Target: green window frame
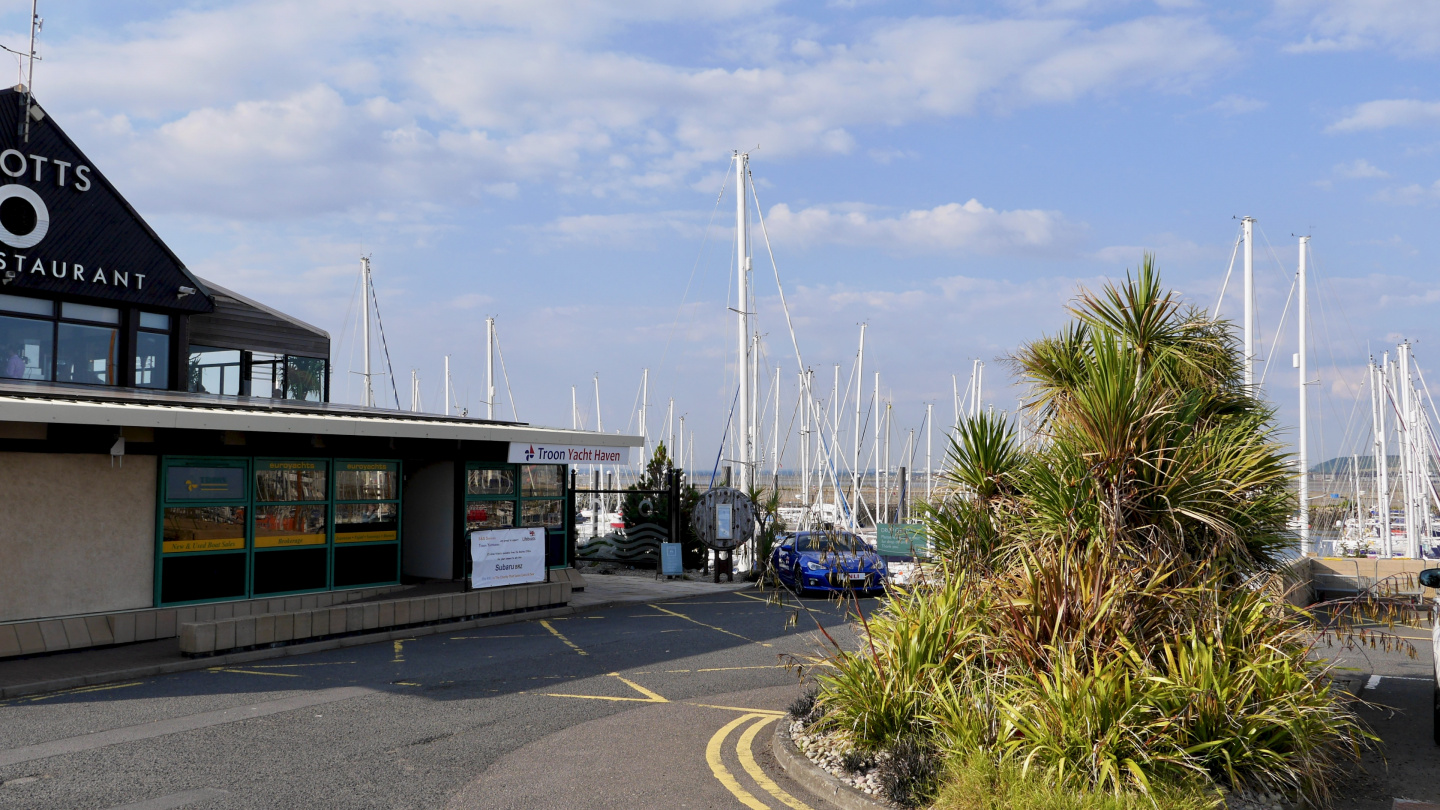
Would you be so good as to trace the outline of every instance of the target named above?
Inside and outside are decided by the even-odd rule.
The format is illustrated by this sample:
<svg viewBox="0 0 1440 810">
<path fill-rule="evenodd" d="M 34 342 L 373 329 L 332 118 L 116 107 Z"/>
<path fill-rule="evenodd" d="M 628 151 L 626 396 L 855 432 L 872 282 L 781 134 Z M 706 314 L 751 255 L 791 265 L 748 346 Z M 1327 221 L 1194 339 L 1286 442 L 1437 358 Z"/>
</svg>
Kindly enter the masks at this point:
<svg viewBox="0 0 1440 810">
<path fill-rule="evenodd" d="M 154 588 L 154 604 L 166 605 L 239 600 L 250 597 L 250 460 L 243 458 L 166 457 L 159 467 Z"/>
<path fill-rule="evenodd" d="M 326 459 L 302 458 L 256 458 L 253 464 L 252 506 L 250 512 L 252 553 L 251 568 L 251 593 L 255 598 L 324 591 L 331 587 L 333 561 L 332 544 L 333 512 L 330 493 L 330 461 Z"/>
<path fill-rule="evenodd" d="M 568 545 L 562 541 L 568 528 L 566 465 L 546 464 L 518 464 L 487 462 L 470 462 L 466 464 L 463 486 L 465 504 L 462 515 L 465 526 L 465 538 L 474 530 L 514 527 L 524 528 L 533 527 L 547 529 L 547 546 L 558 537 L 561 559 L 548 566 L 553 569 L 568 567 Z"/>
<path fill-rule="evenodd" d="M 402 469 L 399 460 L 378 460 L 336 459 L 332 477 L 333 521 L 332 589 L 398 584 L 400 575 Z"/>
<path fill-rule="evenodd" d="M 158 466 L 154 586 L 154 605 L 164 606 L 231 601 L 395 584 L 400 581 L 402 470 L 399 460 L 164 456 Z M 342 525 L 355 528 L 337 532 Z"/>
</svg>

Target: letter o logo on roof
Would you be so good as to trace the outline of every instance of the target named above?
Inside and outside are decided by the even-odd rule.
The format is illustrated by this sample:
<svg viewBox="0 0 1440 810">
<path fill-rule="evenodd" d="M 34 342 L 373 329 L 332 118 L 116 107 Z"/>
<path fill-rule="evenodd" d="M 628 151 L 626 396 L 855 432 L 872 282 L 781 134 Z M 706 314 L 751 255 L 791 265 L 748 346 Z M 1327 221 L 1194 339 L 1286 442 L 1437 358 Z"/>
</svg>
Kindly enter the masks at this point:
<svg viewBox="0 0 1440 810">
<path fill-rule="evenodd" d="M 48 210 L 42 199 L 30 188 L 17 184 L 0 185 L 0 242 L 15 248 L 29 248 L 41 241 L 47 233 L 49 223 Z M 0 154 L 0 169 L 5 165 L 4 157 Z"/>
<path fill-rule="evenodd" d="M 19 177 L 27 173 L 28 163 L 24 154 L 12 148 L 0 152 L 0 171 L 11 177 Z M 11 160 L 12 156 L 19 159 L 19 170 L 11 171 Z"/>
</svg>

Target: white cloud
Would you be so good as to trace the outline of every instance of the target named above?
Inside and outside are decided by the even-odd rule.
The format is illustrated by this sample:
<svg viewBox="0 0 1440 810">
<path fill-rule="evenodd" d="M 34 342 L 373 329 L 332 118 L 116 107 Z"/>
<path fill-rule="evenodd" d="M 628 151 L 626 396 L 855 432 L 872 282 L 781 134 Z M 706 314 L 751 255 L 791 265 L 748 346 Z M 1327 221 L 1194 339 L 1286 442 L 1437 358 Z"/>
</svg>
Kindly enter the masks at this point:
<svg viewBox="0 0 1440 810">
<path fill-rule="evenodd" d="M 1310 53 L 1381 48 L 1406 56 L 1432 54 L 1440 50 L 1440 4 L 1418 0 L 1278 0 L 1275 11 L 1283 19 L 1303 21 L 1307 31 L 1303 40 L 1285 47 L 1290 53 Z"/>
<path fill-rule="evenodd" d="M 815 206 L 793 211 L 783 202 L 772 207 L 766 221 L 773 237 L 801 245 L 838 244 L 876 247 L 901 253 L 1022 253 L 1055 252 L 1072 246 L 1081 229 L 1058 212 L 1035 209 L 1000 211 L 972 199 L 963 204 L 951 203 L 929 209 L 908 211 L 894 217 L 874 216 L 864 210 L 834 206 Z"/>
<path fill-rule="evenodd" d="M 252 0 L 227 6 L 191 8 L 97 34 L 48 42 L 44 100 L 60 120 L 83 123 L 103 158 L 126 163 L 125 187 L 137 189 L 152 209 L 190 210 L 218 199 L 211 211 L 243 216 L 346 210 L 358 201 L 463 200 L 551 181 L 564 193 L 634 196 L 689 185 L 698 171 L 734 148 L 761 144 L 764 160 L 865 151 L 862 131 L 1116 94 L 1127 90 L 1184 91 L 1236 62 L 1238 50 L 1198 16 L 1165 14 L 1099 23 L 1054 16 L 1068 9 L 1053 6 L 1041 16 L 875 18 L 852 36 L 823 37 L 824 28 L 768 13 L 772 0 L 738 0 L 716 4 L 617 3 L 424 0 L 398 5 L 378 0 L 317 0 L 297 6 L 277 0 Z M 615 47 L 616 34 L 637 23 L 692 26 L 715 41 L 695 59 L 676 64 Z M 737 21 L 718 39 L 707 31 L 719 19 Z M 802 34 L 764 45 L 787 25 Z"/>
<path fill-rule="evenodd" d="M 1428 187 L 1415 183 L 1381 190 L 1371 197 L 1374 201 L 1403 205 L 1416 205 L 1440 198 L 1440 179 Z"/>
<path fill-rule="evenodd" d="M 1361 103 L 1346 117 L 1328 127 L 1327 132 L 1352 132 L 1384 129 L 1393 127 L 1423 125 L 1440 123 L 1440 103 L 1410 99 L 1387 99 Z"/>
<path fill-rule="evenodd" d="M 1232 116 L 1245 114 L 1262 110 L 1268 107 L 1268 102 L 1240 95 L 1231 94 L 1210 105 L 1207 109 L 1224 116 Z"/>
<path fill-rule="evenodd" d="M 1335 175 L 1349 179 L 1381 179 L 1390 177 L 1389 173 L 1380 169 L 1364 159 L 1358 159 L 1350 163 L 1338 164 L 1334 168 Z"/>
</svg>

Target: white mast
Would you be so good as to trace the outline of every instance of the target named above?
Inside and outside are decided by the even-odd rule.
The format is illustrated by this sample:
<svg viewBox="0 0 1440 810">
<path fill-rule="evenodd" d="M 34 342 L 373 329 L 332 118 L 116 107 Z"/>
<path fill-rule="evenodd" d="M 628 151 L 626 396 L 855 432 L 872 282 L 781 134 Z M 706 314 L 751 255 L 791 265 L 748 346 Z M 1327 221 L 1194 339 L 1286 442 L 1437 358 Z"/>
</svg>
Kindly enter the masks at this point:
<svg viewBox="0 0 1440 810">
<path fill-rule="evenodd" d="M 362 333 L 363 355 L 363 375 L 364 385 L 362 395 L 362 405 L 369 407 L 374 407 L 375 403 L 372 383 L 369 317 L 371 310 L 371 299 L 370 262 L 368 257 L 361 257 L 363 299 Z"/>
<path fill-rule="evenodd" d="M 778 494 L 779 449 L 780 447 L 779 436 L 780 406 L 780 389 L 781 373 L 778 364 L 775 369 L 774 390 L 775 394 L 772 436 L 772 479 Z"/>
<path fill-rule="evenodd" d="M 1374 437 L 1373 448 L 1377 480 L 1376 485 L 1377 531 L 1382 555 L 1387 558 L 1392 556 L 1390 528 L 1390 516 L 1388 470 L 1388 440 L 1385 416 L 1386 403 L 1384 389 L 1385 372 L 1377 367 L 1372 355 L 1369 365 L 1372 400 L 1372 416 Z M 1384 353 L 1384 361 L 1388 366 L 1388 353 Z"/>
<path fill-rule="evenodd" d="M 748 154 L 735 151 L 736 183 L 737 270 L 738 278 L 738 352 L 737 375 L 739 382 L 738 400 L 739 406 L 737 429 L 739 442 L 738 467 L 738 489 L 746 491 L 749 485 L 753 450 L 751 416 L 751 371 L 749 303 L 750 296 L 749 287 L 750 266 L 747 197 Z"/>
<path fill-rule="evenodd" d="M 957 375 L 952 374 L 952 397 L 954 408 L 954 429 L 959 430 L 961 401 L 958 391 L 958 379 Z"/>
<path fill-rule="evenodd" d="M 1415 436 L 1412 401 L 1413 397 L 1413 387 L 1410 370 L 1409 343 L 1405 340 L 1397 348 L 1397 368 L 1396 382 L 1400 390 L 1400 416 L 1399 423 L 1405 511 L 1406 556 L 1413 558 L 1418 557 L 1419 536 L 1416 503 L 1417 484 L 1415 480 L 1416 465 L 1414 455 Z"/>
<path fill-rule="evenodd" d="M 495 320 L 492 316 L 486 319 L 486 391 L 487 419 L 494 419 L 495 388 L 494 371 L 494 354 Z"/>
<path fill-rule="evenodd" d="M 852 495 L 850 524 L 852 529 L 858 528 L 858 505 L 860 498 L 860 475 L 861 403 L 863 387 L 863 353 L 866 324 L 862 322 L 860 330 L 860 340 L 857 355 L 856 391 L 854 422 L 852 478 Z"/>
<path fill-rule="evenodd" d="M 1299 241 L 1298 288 L 1298 351 L 1295 364 L 1299 374 L 1299 436 L 1298 451 L 1299 475 L 1298 482 L 1301 555 L 1307 555 L 1311 552 L 1309 517 L 1308 437 L 1307 318 L 1307 252 L 1309 236 L 1301 236 Z M 1247 240 L 1246 267 L 1247 301 L 1247 324 L 1249 308 L 1248 288 L 1250 281 L 1250 260 L 1249 243 Z M 1247 326 L 1247 344 L 1249 339 L 1249 331 Z M 1251 367 L 1247 361 L 1247 370 Z"/>
<path fill-rule="evenodd" d="M 640 426 L 640 434 L 642 438 L 642 445 L 644 452 L 648 454 L 650 450 L 647 420 L 648 422 L 648 367 L 642 370 L 642 387 L 639 418 Z"/>
<path fill-rule="evenodd" d="M 594 376 L 595 403 L 596 407 L 596 432 L 603 432 L 603 424 L 601 418 L 601 406 L 598 372 Z"/>
<path fill-rule="evenodd" d="M 678 443 L 676 447 L 675 468 L 683 474 L 685 467 L 685 416 L 681 414 L 678 418 L 679 424 Z"/>
<path fill-rule="evenodd" d="M 668 401 L 666 421 L 667 425 L 667 449 L 673 464 L 675 448 L 674 415 L 674 401 L 672 396 Z"/>
<path fill-rule="evenodd" d="M 932 493 L 933 478 L 932 467 L 933 431 L 933 403 L 927 403 L 926 420 L 926 425 L 927 429 L 926 434 L 927 449 L 926 458 L 926 495 L 927 501 L 931 499 Z"/>
<path fill-rule="evenodd" d="M 1254 330 L 1253 237 L 1253 218 L 1246 216 L 1242 220 L 1244 246 L 1243 263 L 1243 319 L 1244 383 L 1248 390 L 1254 386 L 1254 372 L 1255 354 L 1253 342 Z"/>
<path fill-rule="evenodd" d="M 43 21 L 38 15 L 38 0 L 32 0 L 32 10 L 28 53 L 26 55 L 27 60 L 28 74 L 25 85 L 24 134 L 24 141 L 28 143 L 29 139 L 32 111 L 34 61 L 37 59 L 35 45 L 37 33 L 43 25 Z"/>
<path fill-rule="evenodd" d="M 451 390 L 450 355 L 444 355 L 444 415 L 450 415 L 452 393 Z"/>
<path fill-rule="evenodd" d="M 572 430 L 578 429 L 578 410 L 577 387 L 572 384 Z"/>
</svg>

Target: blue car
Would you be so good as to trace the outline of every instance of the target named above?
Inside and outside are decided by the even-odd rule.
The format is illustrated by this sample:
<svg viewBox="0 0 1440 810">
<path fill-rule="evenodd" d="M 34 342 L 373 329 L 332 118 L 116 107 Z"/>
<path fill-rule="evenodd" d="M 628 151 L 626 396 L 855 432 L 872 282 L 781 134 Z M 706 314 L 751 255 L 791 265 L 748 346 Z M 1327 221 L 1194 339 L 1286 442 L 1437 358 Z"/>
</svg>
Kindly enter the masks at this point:
<svg viewBox="0 0 1440 810">
<path fill-rule="evenodd" d="M 886 577 L 886 564 L 863 539 L 852 533 L 832 530 L 818 531 L 801 532 L 781 536 L 772 552 L 771 565 L 782 583 L 801 595 L 811 592 L 841 592 L 848 591 L 871 592 L 884 590 Z"/>
</svg>

